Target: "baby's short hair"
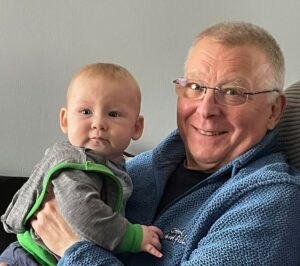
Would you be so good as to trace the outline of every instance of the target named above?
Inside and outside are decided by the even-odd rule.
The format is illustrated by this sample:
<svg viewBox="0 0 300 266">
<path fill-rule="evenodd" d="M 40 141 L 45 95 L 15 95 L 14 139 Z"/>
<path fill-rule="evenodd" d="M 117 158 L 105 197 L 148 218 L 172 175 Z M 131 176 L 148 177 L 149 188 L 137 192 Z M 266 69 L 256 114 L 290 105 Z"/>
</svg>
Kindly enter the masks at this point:
<svg viewBox="0 0 300 266">
<path fill-rule="evenodd" d="M 93 78 L 92 77 L 100 75 L 104 77 L 110 78 L 113 80 L 117 80 L 125 78 L 132 80 L 136 85 L 138 87 L 139 87 L 137 82 L 133 76 L 126 68 L 121 66 L 121 65 L 110 63 L 93 63 L 95 64 L 91 64 L 87 65 L 78 71 L 72 79 L 70 83 L 70 87 L 76 78 L 83 75 L 89 77 Z"/>
<path fill-rule="evenodd" d="M 68 102 L 68 98 L 69 92 L 75 81 L 80 77 L 93 78 L 99 76 L 113 80 L 119 80 L 126 79 L 130 81 L 136 89 L 138 102 L 142 101 L 141 100 L 141 95 L 140 88 L 137 82 L 131 73 L 124 67 L 120 65 L 112 63 L 93 63 L 95 64 L 90 64 L 85 66 L 76 73 L 71 80 L 71 81 L 68 88 L 67 96 L 67 100 Z"/>
</svg>

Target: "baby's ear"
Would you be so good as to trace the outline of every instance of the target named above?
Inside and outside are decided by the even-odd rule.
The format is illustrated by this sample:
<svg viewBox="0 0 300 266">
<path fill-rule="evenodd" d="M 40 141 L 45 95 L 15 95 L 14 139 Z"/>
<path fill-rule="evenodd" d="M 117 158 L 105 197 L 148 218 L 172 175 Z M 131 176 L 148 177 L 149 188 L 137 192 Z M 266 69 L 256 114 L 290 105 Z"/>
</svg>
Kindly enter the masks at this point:
<svg viewBox="0 0 300 266">
<path fill-rule="evenodd" d="M 143 132 L 144 126 L 144 117 L 142 116 L 140 114 L 136 120 L 134 134 L 133 132 L 132 139 L 135 140 L 136 140 L 140 138 Z"/>
<path fill-rule="evenodd" d="M 67 113 L 67 109 L 66 107 L 62 107 L 59 114 L 60 126 L 63 132 L 63 133 L 67 134 L 68 132 L 68 128 Z"/>
</svg>

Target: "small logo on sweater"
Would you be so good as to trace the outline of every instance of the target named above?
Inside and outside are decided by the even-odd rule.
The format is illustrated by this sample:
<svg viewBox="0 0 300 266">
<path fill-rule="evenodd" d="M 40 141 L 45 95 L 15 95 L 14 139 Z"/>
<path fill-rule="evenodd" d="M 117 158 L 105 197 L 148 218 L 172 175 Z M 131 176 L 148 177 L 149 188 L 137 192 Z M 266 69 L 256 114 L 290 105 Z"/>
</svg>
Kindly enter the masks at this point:
<svg viewBox="0 0 300 266">
<path fill-rule="evenodd" d="M 174 242 L 176 242 L 182 245 L 185 245 L 186 243 L 185 238 L 187 237 L 184 234 L 184 230 L 176 229 L 178 228 L 174 228 L 169 231 L 171 232 L 169 232 L 164 235 L 164 239 L 167 240 Z"/>
</svg>

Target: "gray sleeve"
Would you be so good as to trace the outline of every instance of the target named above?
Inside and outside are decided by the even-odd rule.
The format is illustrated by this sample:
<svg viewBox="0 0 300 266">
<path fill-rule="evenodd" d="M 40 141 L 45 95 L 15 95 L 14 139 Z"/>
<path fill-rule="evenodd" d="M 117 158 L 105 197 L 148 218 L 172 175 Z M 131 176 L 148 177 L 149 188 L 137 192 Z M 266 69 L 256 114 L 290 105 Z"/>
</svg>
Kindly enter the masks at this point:
<svg viewBox="0 0 300 266">
<path fill-rule="evenodd" d="M 104 248 L 110 250 L 114 250 L 121 241 L 127 229 L 128 223 L 127 219 L 117 213 L 113 212 L 112 208 L 107 205 L 102 199 L 104 188 L 104 179 L 101 175 L 88 173 L 77 170 L 67 170 L 69 171 L 64 171 L 56 178 L 52 180 L 54 187 L 54 192 L 60 209 L 64 217 L 75 233 L 83 239 L 90 240 Z"/>
<path fill-rule="evenodd" d="M 17 191 L 5 212 L 1 217 L 1 221 L 3 224 L 5 231 L 17 234 L 25 231 L 24 220 L 36 201 L 40 195 L 43 187 L 44 175 L 44 171 L 52 166 L 53 161 L 49 159 L 45 156 L 34 168 L 29 178 L 23 186 Z"/>
<path fill-rule="evenodd" d="M 65 156 L 70 154 L 78 157 L 79 152 L 75 153 L 76 152 L 71 153 L 72 146 L 65 143 L 60 144 L 58 143 L 51 146 L 53 147 L 47 149 L 44 156 L 40 162 L 35 165 L 29 178 L 23 186 L 19 190 L 14 196 L 6 211 L 1 217 L 1 221 L 3 224 L 5 230 L 10 233 L 20 233 L 25 231 L 24 220 L 31 209 L 40 195 L 43 187 L 44 178 L 48 171 L 55 165 L 60 162 L 64 161 L 65 157 L 68 158 L 70 157 Z M 65 151 L 64 153 L 61 151 Z"/>
<path fill-rule="evenodd" d="M 32 207 L 39 195 L 42 189 L 42 183 L 38 188 L 37 182 L 33 182 L 30 178 L 17 192 L 14 196 L 8 207 L 5 212 L 1 217 L 1 221 L 6 232 L 13 233 L 17 234 L 25 231 L 26 229 L 23 223 L 24 219 L 25 219 L 28 212 Z"/>
</svg>

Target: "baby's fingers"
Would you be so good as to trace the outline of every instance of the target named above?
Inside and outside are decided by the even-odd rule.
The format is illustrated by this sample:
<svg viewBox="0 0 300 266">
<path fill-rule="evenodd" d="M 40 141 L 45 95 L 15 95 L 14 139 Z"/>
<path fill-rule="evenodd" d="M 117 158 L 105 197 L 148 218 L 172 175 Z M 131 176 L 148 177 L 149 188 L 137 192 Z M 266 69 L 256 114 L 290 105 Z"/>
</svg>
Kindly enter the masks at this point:
<svg viewBox="0 0 300 266">
<path fill-rule="evenodd" d="M 150 226 L 151 230 L 156 234 L 158 235 L 159 239 L 162 239 L 164 236 L 163 232 L 158 227 L 154 226 Z"/>
<path fill-rule="evenodd" d="M 161 258 L 163 255 L 155 246 L 151 244 L 147 244 L 145 248 L 145 251 L 154 256 L 158 258 Z"/>
</svg>

